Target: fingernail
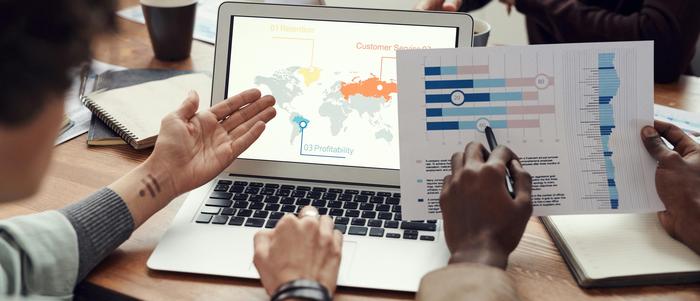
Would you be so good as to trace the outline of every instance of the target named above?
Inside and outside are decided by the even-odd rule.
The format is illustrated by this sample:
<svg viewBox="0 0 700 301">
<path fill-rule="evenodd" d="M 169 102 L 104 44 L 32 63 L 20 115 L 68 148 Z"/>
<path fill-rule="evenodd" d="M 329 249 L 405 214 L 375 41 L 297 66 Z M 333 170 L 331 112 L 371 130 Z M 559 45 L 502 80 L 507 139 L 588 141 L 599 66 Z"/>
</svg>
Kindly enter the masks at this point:
<svg viewBox="0 0 700 301">
<path fill-rule="evenodd" d="M 655 137 L 659 134 L 657 132 L 653 127 L 647 126 L 646 125 L 643 129 L 642 133 L 646 138 L 650 138 Z"/>
<path fill-rule="evenodd" d="M 190 90 L 188 93 L 188 97 L 194 97 L 196 94 L 197 93 L 193 90 Z"/>
<path fill-rule="evenodd" d="M 520 162 L 518 160 L 514 159 L 512 161 L 511 159 L 511 164 L 516 166 L 520 167 Z"/>
</svg>

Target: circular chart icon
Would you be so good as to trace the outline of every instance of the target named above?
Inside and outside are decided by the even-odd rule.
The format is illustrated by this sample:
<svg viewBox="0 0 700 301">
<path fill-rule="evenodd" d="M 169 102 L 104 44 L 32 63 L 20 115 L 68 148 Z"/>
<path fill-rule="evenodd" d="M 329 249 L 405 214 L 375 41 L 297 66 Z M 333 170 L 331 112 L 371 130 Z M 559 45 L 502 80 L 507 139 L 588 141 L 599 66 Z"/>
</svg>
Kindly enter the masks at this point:
<svg viewBox="0 0 700 301">
<path fill-rule="evenodd" d="M 307 127 L 308 123 L 305 121 L 300 121 L 298 124 L 301 129 L 305 129 Z"/>
<path fill-rule="evenodd" d="M 455 106 L 459 106 L 463 104 L 465 100 L 465 96 L 464 93 L 458 90 L 456 90 L 451 93 L 451 103 L 455 105 Z"/>
<path fill-rule="evenodd" d="M 486 127 L 491 125 L 488 119 L 485 118 L 481 118 L 476 121 L 476 129 L 481 132 L 484 132 Z"/>
<path fill-rule="evenodd" d="M 535 86 L 539 89 L 543 89 L 547 88 L 550 84 L 550 78 L 543 74 L 538 74 L 535 78 Z"/>
</svg>

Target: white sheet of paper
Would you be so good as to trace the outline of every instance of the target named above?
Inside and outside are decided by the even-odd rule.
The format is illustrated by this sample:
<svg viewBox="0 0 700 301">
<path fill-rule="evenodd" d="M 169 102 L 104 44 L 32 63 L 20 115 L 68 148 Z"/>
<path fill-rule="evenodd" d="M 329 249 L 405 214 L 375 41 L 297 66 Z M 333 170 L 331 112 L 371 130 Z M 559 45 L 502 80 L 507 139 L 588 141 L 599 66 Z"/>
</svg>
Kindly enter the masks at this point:
<svg viewBox="0 0 700 301">
<path fill-rule="evenodd" d="M 700 136 L 700 114 L 696 113 L 673 108 L 671 107 L 660 105 L 654 104 L 654 118 L 658 120 L 665 121 L 674 124 L 693 136 Z"/>
<path fill-rule="evenodd" d="M 656 162 L 646 153 L 640 138 L 640 129 L 653 122 L 653 44 L 649 42 L 625 42 L 621 43 L 600 43 L 399 51 L 397 64 L 399 94 L 402 100 L 399 104 L 401 200 L 403 219 L 420 220 L 441 218 L 439 199 L 443 177 L 451 172 L 450 159 L 454 152 L 462 151 L 468 142 L 475 141 L 487 145 L 483 130 L 486 125 L 493 127 L 498 143 L 511 147 L 520 157 L 523 165 L 533 176 L 532 200 L 535 215 L 648 212 L 664 210 L 656 192 L 654 177 Z"/>
<path fill-rule="evenodd" d="M 67 117 L 73 121 L 73 125 L 68 129 L 57 137 L 54 145 L 59 145 L 85 133 L 88 131 L 92 114 L 89 109 L 84 106 L 79 98 L 80 76 L 78 76 L 74 79 L 73 84 L 67 93 L 66 92 L 64 110 Z M 93 87 L 96 76 L 108 70 L 122 70 L 126 68 L 124 67 L 110 64 L 95 60 L 93 60 L 91 67 L 92 69 L 87 81 L 85 93 L 91 92 Z"/>
</svg>

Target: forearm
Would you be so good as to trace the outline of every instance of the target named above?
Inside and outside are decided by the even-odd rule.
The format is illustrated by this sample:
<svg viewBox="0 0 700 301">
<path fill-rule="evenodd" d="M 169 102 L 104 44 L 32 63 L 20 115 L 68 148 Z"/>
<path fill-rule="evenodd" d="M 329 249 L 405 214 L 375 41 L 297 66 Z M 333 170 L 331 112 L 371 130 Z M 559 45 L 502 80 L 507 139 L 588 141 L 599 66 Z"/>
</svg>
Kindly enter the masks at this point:
<svg viewBox="0 0 700 301">
<path fill-rule="evenodd" d="M 687 69 L 687 64 L 692 56 L 700 24 L 697 17 L 688 12 L 700 10 L 700 2 L 688 0 L 646 0 L 638 11 L 627 14 L 619 13 L 595 6 L 587 5 L 577 0 L 516 0 L 516 8 L 528 17 L 550 29 L 558 42 L 574 43 L 579 42 L 593 42 L 655 40 L 655 80 L 665 82 L 674 80 Z"/>
<path fill-rule="evenodd" d="M 77 235 L 79 250 L 79 270 L 77 281 L 81 281 L 93 268 L 127 239 L 135 229 L 156 212 L 166 205 L 173 197 L 169 177 L 162 172 L 158 171 L 154 165 L 147 161 L 107 187 L 90 196 L 84 200 L 60 210 L 66 216 L 73 226 Z"/>
<path fill-rule="evenodd" d="M 169 203 L 173 199 L 177 196 L 172 183 L 171 174 L 150 160 L 148 160 L 136 168 L 110 185 L 108 187 L 116 193 L 122 198 L 133 218 L 134 224 L 134 228 L 138 228 L 145 221 Z"/>
<path fill-rule="evenodd" d="M 75 231 L 78 247 L 78 275 L 75 281 L 80 282 L 100 262 L 130 236 L 134 229 L 134 224 L 131 214 L 121 198 L 110 189 L 105 188 L 83 200 L 74 204 L 59 210 L 68 220 Z"/>
</svg>

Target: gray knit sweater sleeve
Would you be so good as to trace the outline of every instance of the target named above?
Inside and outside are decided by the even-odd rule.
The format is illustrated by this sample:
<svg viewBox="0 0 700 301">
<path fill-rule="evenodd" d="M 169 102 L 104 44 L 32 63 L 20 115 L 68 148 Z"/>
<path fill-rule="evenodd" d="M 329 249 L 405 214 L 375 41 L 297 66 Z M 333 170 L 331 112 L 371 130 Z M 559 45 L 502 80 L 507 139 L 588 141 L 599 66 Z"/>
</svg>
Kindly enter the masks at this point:
<svg viewBox="0 0 700 301">
<path fill-rule="evenodd" d="M 134 222 L 132 216 L 122 198 L 110 189 L 104 188 L 79 202 L 64 208 L 58 211 L 64 214 L 73 226 L 77 235 L 79 255 L 79 266 L 77 282 L 82 281 L 93 268 L 120 245 L 129 238 L 134 229 Z"/>
</svg>

